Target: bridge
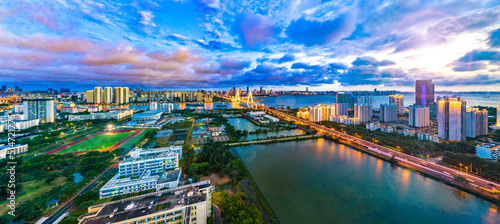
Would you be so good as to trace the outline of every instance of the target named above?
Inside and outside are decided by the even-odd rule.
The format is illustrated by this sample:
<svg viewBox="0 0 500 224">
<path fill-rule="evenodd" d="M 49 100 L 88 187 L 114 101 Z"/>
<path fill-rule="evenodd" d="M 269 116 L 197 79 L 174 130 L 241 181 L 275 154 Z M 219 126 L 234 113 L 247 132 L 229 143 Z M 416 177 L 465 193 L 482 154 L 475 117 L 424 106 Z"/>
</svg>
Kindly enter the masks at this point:
<svg viewBox="0 0 500 224">
<path fill-rule="evenodd" d="M 257 102 L 258 103 L 248 103 L 247 105 L 266 111 L 268 113 L 287 121 L 292 121 L 302 125 L 307 125 L 316 130 L 320 134 L 334 136 L 344 141 L 348 144 L 352 145 L 368 152 L 375 153 L 389 159 L 393 158 L 401 164 L 424 173 L 447 180 L 454 180 L 454 175 L 459 175 L 464 177 L 471 182 L 471 185 L 475 187 L 480 187 L 487 190 L 497 190 L 500 186 L 499 184 L 479 176 L 473 174 L 469 172 L 464 172 L 441 165 L 432 163 L 427 160 L 412 156 L 359 138 L 350 135 L 309 121 L 304 120 L 300 118 L 270 108 Z M 229 97 L 217 96 L 227 100 L 231 100 Z"/>
</svg>

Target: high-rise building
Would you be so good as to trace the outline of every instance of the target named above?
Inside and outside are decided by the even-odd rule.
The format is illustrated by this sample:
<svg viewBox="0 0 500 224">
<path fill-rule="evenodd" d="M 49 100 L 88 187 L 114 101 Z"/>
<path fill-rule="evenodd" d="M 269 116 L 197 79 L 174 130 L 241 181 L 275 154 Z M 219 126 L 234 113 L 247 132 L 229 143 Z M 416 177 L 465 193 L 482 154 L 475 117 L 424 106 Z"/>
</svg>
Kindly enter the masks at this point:
<svg viewBox="0 0 500 224">
<path fill-rule="evenodd" d="M 479 110 L 479 108 L 470 108 L 466 110 L 466 136 L 469 137 L 475 137 L 481 135 L 486 135 L 488 131 L 488 111 L 484 109 L 485 110 Z"/>
<path fill-rule="evenodd" d="M 335 111 L 335 116 L 341 116 L 343 115 L 348 116 L 348 103 L 334 103 Z"/>
<path fill-rule="evenodd" d="M 19 86 L 15 86 L 14 91 L 16 92 L 20 92 L 20 90 Z"/>
<path fill-rule="evenodd" d="M 400 114 L 404 113 L 404 97 L 405 96 L 396 94 L 394 95 L 390 95 L 389 98 L 389 103 L 391 104 L 395 104 L 397 108 L 397 113 Z"/>
<path fill-rule="evenodd" d="M 261 85 L 260 90 L 260 94 L 263 94 L 263 87 Z"/>
<path fill-rule="evenodd" d="M 93 99 L 93 103 L 99 104 L 102 103 L 102 87 L 96 87 L 94 88 Z"/>
<path fill-rule="evenodd" d="M 39 119 L 43 123 L 50 122 L 54 122 L 56 118 L 56 112 L 55 99 L 51 98 L 30 98 L 23 100 L 23 113 L 25 117 L 25 120 L 30 120 Z"/>
<path fill-rule="evenodd" d="M 409 106 L 409 126 L 420 128 L 424 127 L 428 127 L 430 122 L 430 112 L 429 107 L 417 105 L 413 106 Z"/>
<path fill-rule="evenodd" d="M 397 105 L 395 104 L 381 104 L 380 107 L 380 120 L 383 122 L 393 122 L 397 121 Z"/>
<path fill-rule="evenodd" d="M 500 106 L 495 109 L 497 109 L 496 118 L 496 126 L 499 127 L 500 127 Z"/>
<path fill-rule="evenodd" d="M 356 102 L 354 103 L 360 104 L 364 104 L 372 106 L 372 97 L 368 96 L 359 96 L 357 97 L 356 98 Z"/>
<path fill-rule="evenodd" d="M 105 87 L 103 93 L 103 100 L 102 102 L 106 104 L 111 104 L 112 102 L 112 87 Z"/>
<path fill-rule="evenodd" d="M 360 104 L 356 103 L 354 106 L 354 117 L 359 119 L 360 123 L 364 123 L 369 122 L 371 121 L 372 113 L 372 106 L 368 104 Z"/>
<path fill-rule="evenodd" d="M 322 117 L 322 112 L 321 108 L 316 107 L 312 106 L 310 106 L 309 109 L 309 121 L 313 122 L 317 122 L 321 121 Z"/>
<path fill-rule="evenodd" d="M 299 108 L 297 113 L 297 117 L 305 120 L 309 120 L 309 109 L 307 108 Z"/>
<path fill-rule="evenodd" d="M 416 104 L 419 105 L 429 105 L 434 103 L 434 83 L 430 80 L 416 80 L 416 84 L 415 88 L 416 92 L 415 96 Z"/>
<path fill-rule="evenodd" d="M 129 88 L 127 87 L 114 87 L 114 103 L 119 104 L 124 104 L 129 102 Z"/>
<path fill-rule="evenodd" d="M 6 92 L 7 88 L 6 89 L 6 85 L 2 85 L 2 90 L 1 88 L 2 92 Z"/>
<path fill-rule="evenodd" d="M 94 91 L 92 90 L 88 90 L 86 91 L 86 95 L 87 101 L 85 102 L 92 103 L 94 102 Z"/>
<path fill-rule="evenodd" d="M 249 86 L 247 86 L 246 93 L 248 95 L 250 91 L 249 88 Z"/>
<path fill-rule="evenodd" d="M 452 98 L 448 97 L 443 97 L 438 102 L 438 113 L 437 117 L 438 127 L 438 134 L 439 138 L 459 141 L 466 140 L 466 101 L 457 97 Z"/>
</svg>

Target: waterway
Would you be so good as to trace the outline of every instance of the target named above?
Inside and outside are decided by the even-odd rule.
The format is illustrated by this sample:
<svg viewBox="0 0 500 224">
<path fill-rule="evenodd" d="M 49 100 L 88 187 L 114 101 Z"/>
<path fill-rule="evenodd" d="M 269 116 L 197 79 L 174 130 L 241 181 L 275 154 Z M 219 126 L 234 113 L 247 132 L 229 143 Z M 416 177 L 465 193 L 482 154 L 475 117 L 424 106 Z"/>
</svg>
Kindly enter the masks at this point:
<svg viewBox="0 0 500 224">
<path fill-rule="evenodd" d="M 473 195 L 461 191 L 437 181 L 396 166 L 343 145 L 323 139 L 276 143 L 264 145 L 253 145 L 234 148 L 253 177 L 282 224 L 297 223 L 444 223 L 500 223 L 499 207 Z"/>
<path fill-rule="evenodd" d="M 258 139 L 266 139 L 267 137 L 282 136 L 284 137 L 289 136 L 293 136 L 306 134 L 306 132 L 300 129 L 292 129 L 290 130 L 281 130 L 277 132 L 276 131 L 272 131 L 265 133 L 254 134 L 250 134 L 246 137 L 245 141 L 250 141 Z M 254 131 L 258 129 L 266 129 L 266 127 L 263 127 L 256 125 L 250 121 L 244 118 L 228 118 L 228 123 L 235 127 L 235 129 L 240 130 L 246 130 L 249 132 Z"/>
<path fill-rule="evenodd" d="M 184 103 L 173 103 L 173 108 L 176 109 L 193 109 L 203 110 L 224 109 L 237 109 L 242 108 L 242 106 L 228 102 L 216 102 L 214 103 L 201 103 L 200 105 L 196 105 Z M 149 103 L 143 103 L 145 104 L 135 105 L 131 105 L 130 104 L 129 109 L 140 110 L 149 110 Z"/>
<path fill-rule="evenodd" d="M 332 104 L 336 102 L 336 95 L 284 95 L 286 96 L 272 97 L 258 97 L 258 99 L 262 99 L 261 103 L 267 106 L 276 107 L 281 107 L 281 105 L 288 106 L 292 108 L 306 107 L 321 103 L 322 104 Z M 467 101 L 467 107 L 478 106 L 488 106 L 495 107 L 500 106 L 500 94 L 474 94 L 462 93 L 460 94 L 436 94 L 436 97 L 451 96 L 459 96 Z M 372 103 L 374 108 L 379 108 L 381 104 L 389 102 L 389 95 L 378 95 L 376 96 L 372 96 Z M 415 103 L 415 93 L 403 93 L 404 97 L 404 106 L 406 107 Z"/>
</svg>

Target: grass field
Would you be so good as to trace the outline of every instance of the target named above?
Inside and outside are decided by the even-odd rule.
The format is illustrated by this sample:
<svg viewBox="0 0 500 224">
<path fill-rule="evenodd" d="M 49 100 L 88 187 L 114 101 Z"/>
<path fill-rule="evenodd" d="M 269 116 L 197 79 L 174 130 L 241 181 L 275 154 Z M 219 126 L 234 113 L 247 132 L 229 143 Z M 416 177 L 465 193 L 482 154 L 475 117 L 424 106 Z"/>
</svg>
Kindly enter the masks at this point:
<svg viewBox="0 0 500 224">
<path fill-rule="evenodd" d="M 35 180 L 23 183 L 22 182 L 23 188 L 19 194 L 17 194 L 16 202 L 19 204 L 33 199 L 47 192 L 52 188 L 56 186 L 62 185 L 65 181 L 67 177 L 57 177 L 52 185 L 51 184 L 47 184 L 42 180 Z M 7 203 L 7 200 L 3 200 L 3 201 L 0 205 L 0 215 L 3 214 L 9 210 L 9 208 L 3 204 Z"/>
<path fill-rule="evenodd" d="M 60 151 L 55 153 L 70 153 L 87 151 L 98 150 L 106 149 L 114 145 L 135 133 L 132 129 L 131 131 L 127 132 L 113 133 L 106 133 L 100 134 L 70 146 Z"/>
</svg>

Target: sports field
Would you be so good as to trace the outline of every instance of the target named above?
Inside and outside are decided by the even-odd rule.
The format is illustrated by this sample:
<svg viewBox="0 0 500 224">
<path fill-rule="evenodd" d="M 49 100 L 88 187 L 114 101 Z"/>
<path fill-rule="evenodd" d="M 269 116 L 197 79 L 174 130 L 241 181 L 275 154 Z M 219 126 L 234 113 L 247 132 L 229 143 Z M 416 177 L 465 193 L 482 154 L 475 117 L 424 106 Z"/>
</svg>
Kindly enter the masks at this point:
<svg viewBox="0 0 500 224">
<path fill-rule="evenodd" d="M 117 147 L 123 143 L 129 140 L 138 134 L 141 130 L 130 129 L 132 130 L 120 130 L 108 132 L 102 132 L 72 143 L 55 150 L 48 154 L 61 153 L 79 153 L 96 150 L 109 151 Z"/>
</svg>

